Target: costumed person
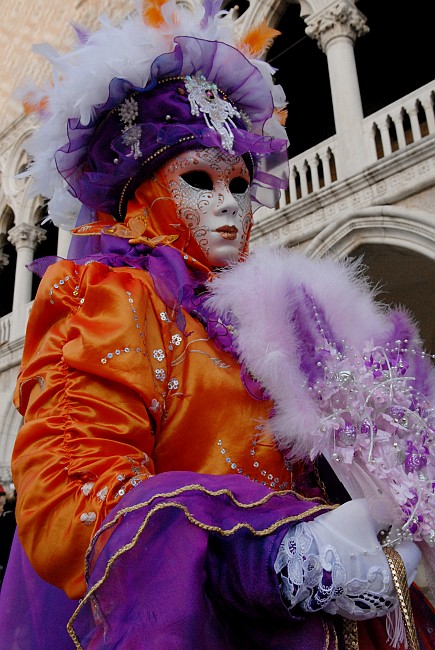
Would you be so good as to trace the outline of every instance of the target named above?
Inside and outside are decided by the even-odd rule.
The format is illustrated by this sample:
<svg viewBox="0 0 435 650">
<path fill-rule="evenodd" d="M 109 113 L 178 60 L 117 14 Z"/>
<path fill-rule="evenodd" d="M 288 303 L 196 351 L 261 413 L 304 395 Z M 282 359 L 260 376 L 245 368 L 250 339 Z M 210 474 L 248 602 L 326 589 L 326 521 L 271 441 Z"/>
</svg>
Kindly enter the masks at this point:
<svg viewBox="0 0 435 650">
<path fill-rule="evenodd" d="M 153 649 L 357 648 L 384 648 L 386 615 L 393 627 L 399 599 L 388 562 L 377 536 L 381 526 L 364 498 L 333 506 L 311 480 L 308 437 L 322 417 L 313 405 L 310 391 L 319 391 L 316 338 L 327 322 L 330 345 L 347 337 L 357 347 L 367 340 L 386 341 L 396 330 L 349 266 L 339 267 L 279 251 L 264 252 L 247 259 L 253 205 L 275 205 L 277 194 L 285 185 L 287 138 L 280 122 L 286 102 L 281 88 L 272 84 L 272 68 L 259 57 L 274 32 L 263 26 L 241 40 L 236 38 L 232 17 L 209 0 L 189 11 L 171 1 L 147 3 L 117 27 L 105 22 L 93 35 L 78 29 L 79 45 L 66 56 L 40 47 L 54 64 L 54 86 L 25 100 L 39 109 L 42 125 L 29 140 L 34 191 L 48 197 L 49 217 L 61 227 L 74 228 L 69 260 L 38 259 L 33 266 L 43 276 L 29 321 L 15 403 L 25 418 L 13 454 L 13 474 L 17 492 L 18 533 L 2 596 L 9 624 L 0 623 L 0 648 L 142 648 Z M 392 559 L 413 579 L 421 555 L 418 545 L 401 535 Z M 433 378 L 427 362 L 416 355 L 420 382 L 433 392 Z M 431 647 L 426 623 L 418 629 L 420 647 Z M 411 327 L 402 314 L 402 330 Z M 423 617 L 429 612 L 420 598 Z"/>
</svg>

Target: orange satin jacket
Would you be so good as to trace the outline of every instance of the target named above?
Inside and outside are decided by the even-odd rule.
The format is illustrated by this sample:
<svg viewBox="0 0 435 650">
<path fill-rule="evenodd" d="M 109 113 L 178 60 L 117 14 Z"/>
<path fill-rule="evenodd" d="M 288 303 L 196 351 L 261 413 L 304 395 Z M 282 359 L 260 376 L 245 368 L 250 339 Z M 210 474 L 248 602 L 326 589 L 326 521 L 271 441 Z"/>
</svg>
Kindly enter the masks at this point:
<svg viewBox="0 0 435 650">
<path fill-rule="evenodd" d="M 264 425 L 272 403 L 253 399 L 241 384 L 239 363 L 230 355 L 216 348 L 201 324 L 185 312 L 186 332 L 179 331 L 174 318 L 155 292 L 151 278 L 144 270 L 129 268 L 110 268 L 95 261 L 78 267 L 73 261 L 61 261 L 47 268 L 30 314 L 22 364 L 14 400 L 24 419 L 13 454 L 13 474 L 18 494 L 17 518 L 20 539 L 35 569 L 44 579 L 65 590 L 70 597 L 77 598 L 85 593 L 84 558 L 91 536 L 126 491 L 158 472 L 185 470 L 213 474 L 240 473 L 280 490 L 290 486 L 291 476 Z"/>
</svg>

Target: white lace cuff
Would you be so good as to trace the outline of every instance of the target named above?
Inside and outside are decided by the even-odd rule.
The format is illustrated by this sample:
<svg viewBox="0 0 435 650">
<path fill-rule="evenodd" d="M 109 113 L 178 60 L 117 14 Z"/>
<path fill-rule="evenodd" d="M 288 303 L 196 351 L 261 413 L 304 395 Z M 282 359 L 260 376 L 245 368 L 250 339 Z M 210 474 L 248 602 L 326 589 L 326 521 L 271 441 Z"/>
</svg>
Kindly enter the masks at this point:
<svg viewBox="0 0 435 650">
<path fill-rule="evenodd" d="M 331 534 L 325 535 L 321 524 L 314 521 L 299 524 L 289 529 L 280 546 L 274 567 L 279 579 L 282 598 L 289 610 L 297 606 L 308 612 L 325 611 L 331 614 L 339 614 L 350 619 L 361 620 L 383 615 L 395 608 L 398 604 L 387 561 L 379 545 L 365 550 L 357 549 L 337 537 L 331 539 Z"/>
</svg>

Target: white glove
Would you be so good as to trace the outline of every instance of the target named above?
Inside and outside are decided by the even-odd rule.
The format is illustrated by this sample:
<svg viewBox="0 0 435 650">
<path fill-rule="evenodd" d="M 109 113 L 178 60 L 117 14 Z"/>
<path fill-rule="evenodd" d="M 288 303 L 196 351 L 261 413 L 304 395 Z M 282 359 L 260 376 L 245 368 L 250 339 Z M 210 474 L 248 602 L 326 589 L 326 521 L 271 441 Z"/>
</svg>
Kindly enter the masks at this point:
<svg viewBox="0 0 435 650">
<path fill-rule="evenodd" d="M 335 509 L 324 513 L 308 524 L 315 539 L 322 546 L 334 543 L 331 538 L 335 538 L 337 548 L 342 543 L 343 556 L 359 553 L 366 557 L 378 558 L 379 563 L 388 566 L 387 562 L 378 540 L 377 536 L 382 527 L 372 516 L 366 499 L 361 498 L 350 501 Z M 395 547 L 401 556 L 407 572 L 409 586 L 416 576 L 417 568 L 421 558 L 421 553 L 417 545 L 409 540 L 401 543 Z"/>
<path fill-rule="evenodd" d="M 347 618 L 358 620 L 384 615 L 398 604 L 388 563 L 377 538 L 377 532 L 380 527 L 371 515 L 366 499 L 356 499 L 319 516 L 310 522 L 300 524 L 290 529 L 282 542 L 275 564 L 275 569 L 279 577 L 283 598 L 290 608 L 298 604 L 306 611 L 317 611 L 321 609 L 332 614 L 338 613 Z M 421 553 L 413 542 L 405 542 L 397 547 L 406 567 L 409 583 L 414 579 Z"/>
</svg>

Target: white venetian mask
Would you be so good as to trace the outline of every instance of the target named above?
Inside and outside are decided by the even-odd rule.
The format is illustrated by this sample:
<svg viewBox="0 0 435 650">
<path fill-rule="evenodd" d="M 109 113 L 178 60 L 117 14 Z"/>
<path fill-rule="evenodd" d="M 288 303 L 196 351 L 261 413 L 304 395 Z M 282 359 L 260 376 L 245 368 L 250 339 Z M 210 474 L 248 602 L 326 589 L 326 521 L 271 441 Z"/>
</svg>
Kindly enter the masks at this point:
<svg viewBox="0 0 435 650">
<path fill-rule="evenodd" d="M 164 164 L 161 170 L 176 205 L 179 218 L 186 224 L 206 257 L 210 267 L 220 267 L 238 260 L 242 253 L 246 251 L 252 222 L 252 213 L 250 197 L 250 181 L 249 172 L 243 159 L 215 148 L 208 148 L 184 152 Z"/>
</svg>

